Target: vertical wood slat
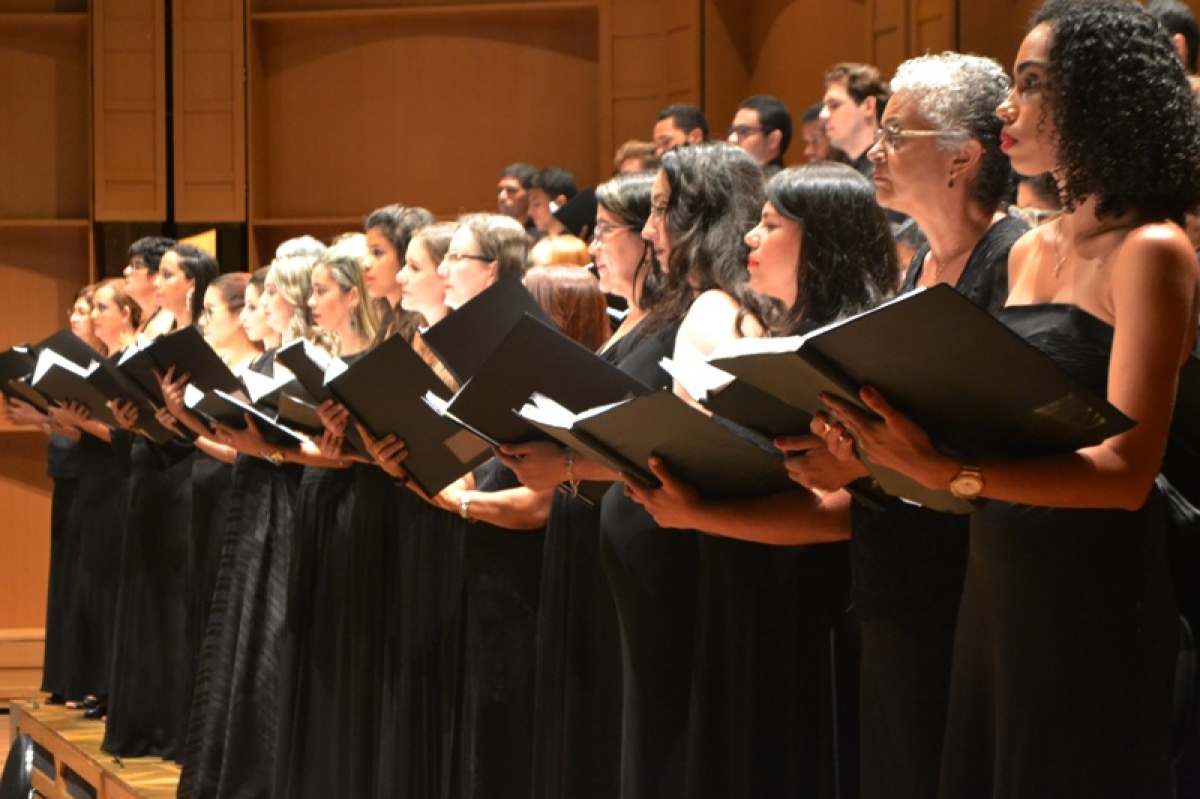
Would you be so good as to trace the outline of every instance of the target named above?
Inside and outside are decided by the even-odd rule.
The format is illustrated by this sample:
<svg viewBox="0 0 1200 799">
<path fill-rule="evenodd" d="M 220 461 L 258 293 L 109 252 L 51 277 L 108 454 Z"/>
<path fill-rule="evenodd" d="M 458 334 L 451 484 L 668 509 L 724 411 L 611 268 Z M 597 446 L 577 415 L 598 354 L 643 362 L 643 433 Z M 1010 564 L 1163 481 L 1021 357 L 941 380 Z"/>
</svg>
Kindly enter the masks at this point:
<svg viewBox="0 0 1200 799">
<path fill-rule="evenodd" d="M 909 57 L 958 49 L 957 0 L 909 0 L 911 7 L 909 15 Z"/>
<path fill-rule="evenodd" d="M 649 139 L 656 114 L 668 104 L 680 102 L 698 104 L 702 103 L 701 52 L 702 45 L 701 0 L 604 0 L 601 11 L 601 97 L 606 104 L 601 116 L 611 118 L 611 131 L 607 140 L 602 140 L 602 155 L 611 153 L 627 139 Z"/>
<path fill-rule="evenodd" d="M 118 3 L 95 3 L 93 11 L 93 79 L 95 220 L 100 221 L 164 221 L 167 215 L 167 197 L 165 23 L 163 5 L 155 0 L 124 0 Z"/>
<path fill-rule="evenodd" d="M 173 0 L 174 166 L 175 218 L 181 222 L 241 222 L 246 216 L 246 138 L 244 0 Z"/>
<path fill-rule="evenodd" d="M 876 66 L 885 77 L 894 73 L 896 67 L 910 55 L 910 29 L 908 21 L 910 14 L 910 0 L 870 0 L 868 40 L 870 44 L 870 62 Z"/>
</svg>

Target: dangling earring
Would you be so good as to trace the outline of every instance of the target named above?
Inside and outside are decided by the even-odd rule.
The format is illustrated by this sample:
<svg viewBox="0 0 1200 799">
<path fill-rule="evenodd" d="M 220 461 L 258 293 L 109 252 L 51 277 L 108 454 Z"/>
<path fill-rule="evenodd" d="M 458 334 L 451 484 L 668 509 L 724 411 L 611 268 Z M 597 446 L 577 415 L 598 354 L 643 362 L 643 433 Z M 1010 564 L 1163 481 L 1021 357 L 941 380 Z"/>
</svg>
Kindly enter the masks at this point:
<svg viewBox="0 0 1200 799">
<path fill-rule="evenodd" d="M 948 188 L 953 188 L 955 185 L 954 173 L 951 171 L 948 183 Z"/>
</svg>

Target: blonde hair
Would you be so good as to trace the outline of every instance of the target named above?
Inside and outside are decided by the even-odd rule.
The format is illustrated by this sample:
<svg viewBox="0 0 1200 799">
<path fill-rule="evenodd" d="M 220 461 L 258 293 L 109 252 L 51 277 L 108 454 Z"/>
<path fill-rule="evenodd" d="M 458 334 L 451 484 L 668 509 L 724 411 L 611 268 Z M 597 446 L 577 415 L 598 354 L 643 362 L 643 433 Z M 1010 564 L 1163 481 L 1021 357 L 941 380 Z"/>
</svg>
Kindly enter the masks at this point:
<svg viewBox="0 0 1200 799">
<path fill-rule="evenodd" d="M 312 291 L 311 280 L 312 270 L 317 260 L 316 256 L 301 255 L 275 259 L 272 263 L 265 282 L 269 286 L 273 286 L 276 290 L 293 309 L 292 317 L 289 321 L 286 330 L 282 331 L 281 338 L 284 343 L 298 339 L 315 340 L 311 314 L 307 301 Z"/>
<path fill-rule="evenodd" d="M 349 233 L 339 237 L 323 254 L 313 266 L 323 266 L 328 270 L 330 277 L 344 294 L 356 288 L 360 299 L 352 312 L 351 325 L 368 342 L 372 341 L 376 334 L 378 323 L 377 315 L 365 286 L 362 265 L 367 253 L 366 236 L 361 233 Z M 338 355 L 341 350 L 340 337 L 331 331 L 324 331 L 329 335 L 332 354 Z"/>
<path fill-rule="evenodd" d="M 583 240 L 576 236 L 567 234 L 544 236 L 531 249 L 529 259 L 531 266 L 547 266 L 554 265 L 583 267 L 592 262 L 587 245 Z"/>
</svg>

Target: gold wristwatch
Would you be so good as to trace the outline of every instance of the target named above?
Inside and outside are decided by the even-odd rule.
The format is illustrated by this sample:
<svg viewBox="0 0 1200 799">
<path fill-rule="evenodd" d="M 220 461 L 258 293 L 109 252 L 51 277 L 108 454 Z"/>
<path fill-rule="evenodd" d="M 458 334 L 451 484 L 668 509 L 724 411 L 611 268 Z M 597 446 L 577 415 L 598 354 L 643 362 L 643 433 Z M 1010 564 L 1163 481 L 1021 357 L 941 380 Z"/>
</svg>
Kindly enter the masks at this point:
<svg viewBox="0 0 1200 799">
<path fill-rule="evenodd" d="M 979 497 L 983 490 L 985 485 L 982 473 L 978 466 L 963 464 L 956 475 L 950 482 L 949 487 L 952 494 L 957 498 L 967 500 L 973 500 Z"/>
</svg>

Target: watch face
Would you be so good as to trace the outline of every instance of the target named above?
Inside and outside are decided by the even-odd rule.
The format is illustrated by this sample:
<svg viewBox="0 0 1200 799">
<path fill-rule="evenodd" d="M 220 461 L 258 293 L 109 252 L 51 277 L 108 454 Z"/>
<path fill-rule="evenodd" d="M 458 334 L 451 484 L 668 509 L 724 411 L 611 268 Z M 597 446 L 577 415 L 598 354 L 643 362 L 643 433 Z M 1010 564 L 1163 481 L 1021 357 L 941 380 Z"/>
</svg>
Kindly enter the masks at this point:
<svg viewBox="0 0 1200 799">
<path fill-rule="evenodd" d="M 958 475 L 951 484 L 951 489 L 953 494 L 961 498 L 973 498 L 977 497 L 983 488 L 982 480 L 977 476 L 969 474 Z"/>
</svg>

